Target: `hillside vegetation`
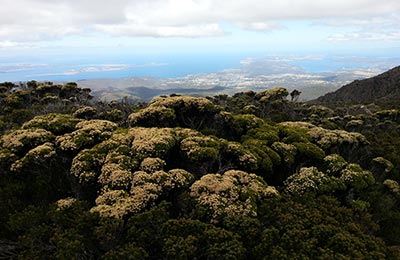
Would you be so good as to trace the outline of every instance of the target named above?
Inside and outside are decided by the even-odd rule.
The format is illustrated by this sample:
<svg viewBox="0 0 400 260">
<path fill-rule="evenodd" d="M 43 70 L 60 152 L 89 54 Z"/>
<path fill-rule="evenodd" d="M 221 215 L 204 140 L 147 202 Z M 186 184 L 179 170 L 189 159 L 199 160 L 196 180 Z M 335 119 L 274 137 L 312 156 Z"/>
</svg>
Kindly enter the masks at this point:
<svg viewBox="0 0 400 260">
<path fill-rule="evenodd" d="M 102 103 L 93 100 L 89 89 L 82 89 L 74 83 L 60 84 L 30 82 L 20 85 L 0 83 L 0 250 L 0 259 L 400 259 L 400 155 L 400 111 L 392 105 L 391 110 L 375 105 L 337 106 L 333 108 L 296 102 L 283 87 L 256 93 L 251 91 L 205 98 L 173 95 L 157 97 L 147 104 L 134 105 L 121 102 Z"/>
<path fill-rule="evenodd" d="M 332 93 L 329 93 L 315 100 L 317 103 L 330 104 L 366 103 L 400 103 L 400 66 L 392 69 L 377 76 L 362 80 L 357 80 L 347 85 Z"/>
</svg>

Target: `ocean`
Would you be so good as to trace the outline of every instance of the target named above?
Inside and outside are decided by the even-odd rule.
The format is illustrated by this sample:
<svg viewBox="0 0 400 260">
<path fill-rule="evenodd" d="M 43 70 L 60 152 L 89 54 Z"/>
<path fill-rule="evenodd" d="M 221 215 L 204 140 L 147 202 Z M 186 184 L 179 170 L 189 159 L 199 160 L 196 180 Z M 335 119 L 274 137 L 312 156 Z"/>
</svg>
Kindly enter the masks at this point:
<svg viewBox="0 0 400 260">
<path fill-rule="evenodd" d="M 120 57 L 52 57 L 36 59 L 34 60 L 30 59 L 4 60 L 0 64 L 0 82 L 9 81 L 27 81 L 31 80 L 44 81 L 71 81 L 84 79 L 107 78 L 145 77 L 168 78 L 172 78 L 185 76 L 191 74 L 217 72 L 226 69 L 239 67 L 241 60 L 245 59 L 248 55 L 189 55 L 179 54 L 177 55 L 140 55 Z"/>
<path fill-rule="evenodd" d="M 305 73 L 317 73 L 348 69 L 357 69 L 376 68 L 387 69 L 400 63 L 400 59 L 395 57 L 374 57 L 332 56 L 281 56 L 256 53 L 228 54 L 161 54 L 157 55 L 153 54 L 115 55 L 106 53 L 102 55 L 44 55 L 9 57 L 0 57 L 0 82 L 9 81 L 14 82 L 34 80 L 39 81 L 73 81 L 86 79 L 109 78 L 147 77 L 164 78 L 172 78 L 181 77 L 191 74 L 219 72 L 226 69 L 239 68 L 242 61 L 251 57 L 255 60 L 260 59 L 267 63 L 269 59 L 301 68 Z"/>
</svg>

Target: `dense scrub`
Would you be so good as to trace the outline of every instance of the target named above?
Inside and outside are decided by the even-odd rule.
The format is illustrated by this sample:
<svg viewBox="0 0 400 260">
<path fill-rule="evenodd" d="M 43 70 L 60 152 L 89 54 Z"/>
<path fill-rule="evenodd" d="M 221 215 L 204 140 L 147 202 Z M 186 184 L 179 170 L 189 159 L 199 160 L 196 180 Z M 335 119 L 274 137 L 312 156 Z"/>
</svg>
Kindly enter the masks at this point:
<svg viewBox="0 0 400 260">
<path fill-rule="evenodd" d="M 72 83 L 61 85 L 32 82 L 22 87 L 3 83 L 1 90 L 3 133 L 0 138 L 0 259 L 399 259 L 400 243 L 400 201 L 398 135 L 400 118 L 398 110 L 378 110 L 369 114 L 340 115 L 343 110 L 303 104 L 287 100 L 288 93 L 283 87 L 258 93 L 251 92 L 239 93 L 231 97 L 200 98 L 176 96 L 157 98 L 141 108 L 121 103 L 104 104 L 92 101 L 88 93 Z M 28 114 L 19 122 L 12 119 L 22 110 Z M 21 93 L 30 93 L 30 104 L 19 100 L 27 97 Z M 62 101 L 67 97 L 74 102 Z"/>
</svg>

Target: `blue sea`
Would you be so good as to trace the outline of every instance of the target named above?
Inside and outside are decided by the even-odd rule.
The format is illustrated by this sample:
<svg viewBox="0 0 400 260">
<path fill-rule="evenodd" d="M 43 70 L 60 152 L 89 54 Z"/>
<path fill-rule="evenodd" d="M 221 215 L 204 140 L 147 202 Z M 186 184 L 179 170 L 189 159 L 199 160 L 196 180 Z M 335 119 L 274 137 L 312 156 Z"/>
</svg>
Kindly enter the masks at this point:
<svg viewBox="0 0 400 260">
<path fill-rule="evenodd" d="M 240 61 L 248 56 L 244 54 L 230 55 L 192 55 L 178 54 L 176 55 L 142 55 L 111 57 L 92 57 L 94 56 L 62 57 L 52 56 L 33 59 L 29 58 L 16 58 L 3 59 L 0 63 L 0 82 L 7 81 L 27 81 L 32 80 L 43 81 L 47 80 L 56 81 L 71 81 L 84 79 L 105 78 L 149 77 L 166 78 L 172 78 L 185 76 L 191 74 L 217 72 L 226 69 L 240 67 Z"/>
<path fill-rule="evenodd" d="M 400 59 L 395 57 L 365 57 L 343 56 L 324 56 L 300 58 L 292 55 L 287 58 L 280 56 L 262 53 L 218 54 L 214 53 L 194 54 L 132 54 L 128 55 L 122 54 L 95 54 L 89 55 L 81 54 L 59 55 L 53 54 L 34 55 L 36 54 L 14 56 L 0 55 L 0 82 L 7 81 L 15 82 L 32 80 L 43 81 L 73 81 L 85 79 L 108 78 L 146 77 L 167 78 L 172 78 L 185 76 L 191 74 L 219 72 L 226 69 L 239 68 L 242 61 L 248 58 L 258 59 L 273 60 L 284 58 L 286 64 L 299 67 L 306 73 L 317 73 L 348 69 L 363 69 L 380 67 L 386 69 L 399 64 Z"/>
</svg>

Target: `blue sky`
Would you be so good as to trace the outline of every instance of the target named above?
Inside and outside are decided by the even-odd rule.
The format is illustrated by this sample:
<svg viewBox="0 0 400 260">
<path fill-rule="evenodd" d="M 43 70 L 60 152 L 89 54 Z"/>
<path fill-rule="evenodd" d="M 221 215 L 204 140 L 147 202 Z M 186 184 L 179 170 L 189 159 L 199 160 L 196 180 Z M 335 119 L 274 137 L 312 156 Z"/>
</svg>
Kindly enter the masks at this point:
<svg viewBox="0 0 400 260">
<path fill-rule="evenodd" d="M 99 62 L 118 61 L 118 57 L 141 55 L 164 55 L 185 54 L 190 55 L 237 54 L 260 55 L 282 54 L 299 55 L 317 54 L 324 55 L 342 55 L 390 56 L 400 54 L 400 1 L 396 0 L 345 0 L 282 0 L 276 1 L 248 0 L 67 0 L 1 0 L 0 19 L 0 64 L 25 63 L 43 63 L 50 59 L 52 63 L 68 59 L 72 62 L 85 58 L 92 61 L 98 57 Z"/>
</svg>

